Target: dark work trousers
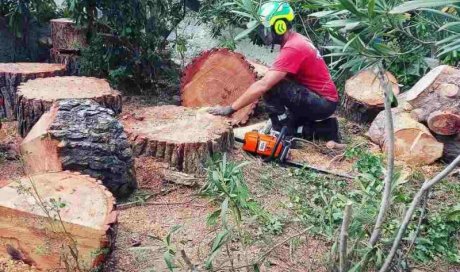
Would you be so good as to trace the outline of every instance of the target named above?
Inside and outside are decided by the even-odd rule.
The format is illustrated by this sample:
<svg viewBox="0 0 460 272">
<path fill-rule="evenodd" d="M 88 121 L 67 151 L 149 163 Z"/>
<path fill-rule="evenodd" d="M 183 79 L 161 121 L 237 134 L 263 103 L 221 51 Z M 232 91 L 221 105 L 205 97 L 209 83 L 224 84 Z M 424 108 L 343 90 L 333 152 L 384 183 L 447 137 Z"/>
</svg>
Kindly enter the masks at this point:
<svg viewBox="0 0 460 272">
<path fill-rule="evenodd" d="M 266 105 L 266 109 L 272 122 L 273 129 L 279 131 L 284 126 L 288 126 L 288 134 L 294 135 L 299 126 L 306 126 L 317 121 L 326 119 L 334 113 L 337 107 L 337 102 L 333 102 L 328 100 L 309 90 L 304 86 L 295 82 L 295 81 L 285 79 L 276 85 L 263 96 Z"/>
</svg>

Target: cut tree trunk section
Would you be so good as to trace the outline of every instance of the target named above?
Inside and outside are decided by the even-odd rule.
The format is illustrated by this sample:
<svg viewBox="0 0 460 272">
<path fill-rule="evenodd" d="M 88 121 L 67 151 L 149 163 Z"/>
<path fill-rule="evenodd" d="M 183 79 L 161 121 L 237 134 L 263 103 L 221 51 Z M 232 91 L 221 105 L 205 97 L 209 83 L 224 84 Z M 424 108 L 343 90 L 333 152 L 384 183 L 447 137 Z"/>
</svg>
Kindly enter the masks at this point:
<svg viewBox="0 0 460 272">
<path fill-rule="evenodd" d="M 66 67 L 60 64 L 32 63 L 0 63 L 0 119 L 5 118 L 9 120 L 14 120 L 15 118 L 17 91 L 17 86 L 21 83 L 31 79 L 40 78 L 59 76 L 65 75 Z"/>
<path fill-rule="evenodd" d="M 74 52 L 79 50 L 83 47 L 87 45 L 86 36 L 86 30 L 76 26 L 73 20 L 65 18 L 58 19 L 54 19 L 50 21 L 51 31 L 51 37 L 54 50 L 58 50 L 61 52 Z"/>
<path fill-rule="evenodd" d="M 158 106 L 143 109 L 125 116 L 121 119 L 133 147 L 133 152 L 135 156 L 143 155 L 156 157 L 167 163 L 172 167 L 183 172 L 195 174 L 204 174 L 204 165 L 209 157 L 215 153 L 225 152 L 231 149 L 234 141 L 232 129 L 229 121 L 222 117 L 211 115 L 202 110 L 196 110 L 183 107 L 173 106 Z"/>
<path fill-rule="evenodd" d="M 81 75 L 80 74 L 80 58 L 79 54 L 75 53 L 62 53 L 57 50 L 53 48 L 50 51 L 50 62 L 55 63 L 57 63 L 65 65 L 67 71 L 66 75 L 75 76 Z"/>
<path fill-rule="evenodd" d="M 392 110 L 394 126 L 395 142 L 395 157 L 396 159 L 412 165 L 424 165 L 431 164 L 443 156 L 443 144 L 437 141 L 426 127 L 422 124 L 413 119 L 409 113 L 398 108 Z M 373 142 L 379 145 L 384 149 L 386 149 L 387 140 L 385 136 L 385 113 L 381 112 L 375 119 L 370 128 L 367 134 Z"/>
<path fill-rule="evenodd" d="M 434 111 L 429 115 L 427 120 L 428 126 L 430 130 L 437 134 L 442 135 L 454 135 L 460 132 L 460 115 L 454 113 L 450 111 Z"/>
<path fill-rule="evenodd" d="M 121 94 L 117 91 L 112 89 L 106 80 L 102 79 L 87 77 L 58 77 L 32 80 L 18 87 L 17 113 L 18 125 L 18 132 L 24 138 L 36 122 L 37 122 L 44 112 L 48 110 L 55 101 L 66 99 L 91 99 L 97 102 L 101 105 L 114 111 L 115 115 L 122 111 L 122 103 Z"/>
<path fill-rule="evenodd" d="M 437 140 L 443 143 L 444 143 L 444 147 L 443 160 L 448 163 L 449 163 L 455 160 L 460 154 L 460 133 L 456 135 L 448 136 L 436 135 Z"/>
<path fill-rule="evenodd" d="M 185 69 L 181 81 L 181 92 L 182 106 L 189 107 L 204 107 L 220 105 L 225 106 L 230 105 L 245 92 L 250 85 L 256 81 L 256 74 L 253 67 L 248 63 L 242 55 L 231 51 L 227 49 L 214 49 L 205 52 L 191 62 Z M 239 110 L 231 116 L 233 124 L 243 124 L 247 122 L 256 105 L 256 102 Z"/>
<path fill-rule="evenodd" d="M 14 257 L 45 271 L 65 271 L 63 258 L 69 263 L 73 272 L 76 262 L 70 252 L 69 247 L 76 248 L 78 252 L 78 263 L 82 271 L 88 271 L 92 268 L 96 268 L 102 263 L 112 247 L 116 233 L 117 214 L 115 210 L 115 201 L 111 193 L 102 186 L 100 181 L 86 175 L 66 171 L 62 172 L 38 174 L 12 181 L 0 180 L 0 257 Z"/>
<path fill-rule="evenodd" d="M 20 145 L 20 149 L 27 173 L 31 174 L 56 171 L 69 170 L 81 172 L 103 181 L 104 185 L 115 195 L 121 197 L 129 195 L 137 186 L 134 171 L 134 162 L 132 156 L 132 151 L 126 135 L 120 122 L 116 119 L 112 110 L 103 107 L 91 100 L 78 100 L 74 99 L 56 102 L 50 110 L 43 115 Z"/>
<path fill-rule="evenodd" d="M 380 82 L 378 77 L 373 70 L 368 69 L 362 71 L 350 79 L 346 81 L 344 98 L 342 108 L 342 114 L 348 119 L 360 123 L 371 123 L 377 115 L 384 109 L 384 92 L 382 84 Z M 396 79 L 390 72 L 386 72 L 386 76 L 391 83 L 394 95 L 399 95 L 399 87 Z"/>
</svg>

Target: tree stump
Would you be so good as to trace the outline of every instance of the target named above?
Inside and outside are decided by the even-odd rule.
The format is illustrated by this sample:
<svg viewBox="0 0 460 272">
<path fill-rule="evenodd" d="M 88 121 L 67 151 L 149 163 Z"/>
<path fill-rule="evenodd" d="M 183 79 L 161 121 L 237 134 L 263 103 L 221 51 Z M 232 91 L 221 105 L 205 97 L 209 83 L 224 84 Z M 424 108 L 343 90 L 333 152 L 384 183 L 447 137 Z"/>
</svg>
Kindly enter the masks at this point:
<svg viewBox="0 0 460 272">
<path fill-rule="evenodd" d="M 460 133 L 456 135 L 447 136 L 439 135 L 435 135 L 436 139 L 444 144 L 443 160 L 448 163 L 452 162 L 457 157 L 460 155 Z"/>
<path fill-rule="evenodd" d="M 143 155 L 156 157 L 167 163 L 172 167 L 183 172 L 195 174 L 200 174 L 204 173 L 204 165 L 207 159 L 213 154 L 217 152 L 224 152 L 230 150 L 233 146 L 233 133 L 230 123 L 225 118 L 209 114 L 204 111 L 199 111 L 188 108 L 176 106 L 161 106 L 157 107 L 151 107 L 142 109 L 132 114 L 125 116 L 121 119 L 132 145 L 134 155 L 137 156 Z"/>
<path fill-rule="evenodd" d="M 370 69 L 362 71 L 348 80 L 346 82 L 343 102 L 341 112 L 348 119 L 360 123 L 371 123 L 375 118 L 384 108 L 384 91 L 376 74 Z M 390 72 L 386 72 L 386 75 L 392 84 L 393 94 L 398 95 L 399 93 L 399 87 L 396 79 Z"/>
<path fill-rule="evenodd" d="M 125 197 L 137 187 L 134 171 L 134 163 L 131 148 L 121 124 L 116 118 L 112 110 L 103 107 L 91 100 L 80 100 L 72 99 L 57 102 L 50 110 L 43 115 L 20 145 L 20 150 L 26 167 L 27 173 L 31 174 L 44 172 L 68 170 L 81 172 L 101 180 L 112 193 L 118 197 Z"/>
<path fill-rule="evenodd" d="M 182 106 L 189 107 L 203 107 L 221 105 L 230 105 L 247 90 L 250 85 L 256 81 L 256 74 L 253 67 L 248 63 L 242 55 L 231 51 L 227 49 L 214 49 L 205 52 L 196 58 L 185 68 L 181 81 L 181 92 Z M 253 103 L 234 113 L 231 117 L 233 124 L 243 124 L 247 122 L 257 103 Z"/>
<path fill-rule="evenodd" d="M 427 123 L 430 130 L 439 135 L 455 135 L 460 133 L 460 70 L 446 65 L 442 65 L 432 70 L 419 81 L 413 88 L 399 96 L 399 100 L 404 101 L 404 106 L 405 110 L 409 111 L 412 117 L 420 122 Z"/>
<path fill-rule="evenodd" d="M 31 79 L 65 75 L 65 66 L 58 64 L 34 63 L 0 63 L 0 119 L 5 118 L 9 120 L 15 120 L 15 114 L 17 94 L 17 86 L 21 83 Z"/>
<path fill-rule="evenodd" d="M 397 160 L 404 161 L 409 164 L 414 165 L 424 165 L 431 164 L 443 156 L 443 144 L 437 141 L 435 137 L 430 133 L 429 129 L 422 124 L 413 119 L 409 113 L 399 108 L 393 109 L 392 110 L 394 126 L 395 142 L 395 156 Z M 368 132 L 368 135 L 373 142 L 386 149 L 387 140 L 385 136 L 385 112 L 380 112 L 373 122 Z"/>
<path fill-rule="evenodd" d="M 112 110 L 117 114 L 121 112 L 122 108 L 122 103 L 121 94 L 117 91 L 112 89 L 106 80 L 102 79 L 87 77 L 60 77 L 32 80 L 18 87 L 17 113 L 18 125 L 18 131 L 21 136 L 25 137 L 32 127 L 38 121 L 42 114 L 50 108 L 54 101 L 65 99 L 91 99 L 97 102 L 101 105 Z"/>
<path fill-rule="evenodd" d="M 53 48 L 61 52 L 74 52 L 79 50 L 87 45 L 86 34 L 86 30 L 76 26 L 73 20 L 66 18 L 61 18 L 59 19 L 54 19 L 50 21 L 51 31 L 51 36 Z"/>
<path fill-rule="evenodd" d="M 66 271 L 62 258 L 70 264 L 70 271 L 74 271 L 76 261 L 70 253 L 69 247 L 78 250 L 78 263 L 82 271 L 88 271 L 101 265 L 105 258 L 112 248 L 116 233 L 117 214 L 115 210 L 115 201 L 111 193 L 102 186 L 100 181 L 86 175 L 65 171 L 66 172 L 48 173 L 29 176 L 16 181 L 0 180 L 0 257 L 13 257 L 45 271 L 53 270 Z"/>
<path fill-rule="evenodd" d="M 80 74 L 80 58 L 79 54 L 75 53 L 62 53 L 57 50 L 53 48 L 50 51 L 50 62 L 62 64 L 66 66 L 66 71 L 67 71 L 66 75 L 75 76 L 81 75 Z"/>
</svg>

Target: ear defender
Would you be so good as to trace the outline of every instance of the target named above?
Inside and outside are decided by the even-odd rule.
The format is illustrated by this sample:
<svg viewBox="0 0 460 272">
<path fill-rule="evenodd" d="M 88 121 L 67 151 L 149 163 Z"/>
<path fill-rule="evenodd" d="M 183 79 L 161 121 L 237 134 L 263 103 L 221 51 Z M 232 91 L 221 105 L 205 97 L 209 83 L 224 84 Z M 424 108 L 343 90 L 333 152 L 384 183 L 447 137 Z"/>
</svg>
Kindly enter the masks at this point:
<svg viewBox="0 0 460 272">
<path fill-rule="evenodd" d="M 283 35 L 287 32 L 288 28 L 288 26 L 285 20 L 280 19 L 276 21 L 273 26 L 275 34 L 279 35 L 279 36 Z"/>
</svg>

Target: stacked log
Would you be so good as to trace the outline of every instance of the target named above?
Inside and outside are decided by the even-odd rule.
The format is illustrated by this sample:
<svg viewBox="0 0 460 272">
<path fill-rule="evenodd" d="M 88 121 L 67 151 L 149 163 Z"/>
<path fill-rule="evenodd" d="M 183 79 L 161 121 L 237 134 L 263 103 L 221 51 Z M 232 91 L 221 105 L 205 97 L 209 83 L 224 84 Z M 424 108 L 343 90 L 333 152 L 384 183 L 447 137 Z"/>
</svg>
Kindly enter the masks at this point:
<svg viewBox="0 0 460 272">
<path fill-rule="evenodd" d="M 147 108 L 125 115 L 122 119 L 124 126 L 132 145 L 134 156 L 151 156 L 167 163 L 173 168 L 179 171 L 198 175 L 203 174 L 206 161 L 214 154 L 229 151 L 233 146 L 233 132 L 229 121 L 222 117 L 212 115 L 205 112 L 183 107 L 175 106 L 161 106 Z"/>
<path fill-rule="evenodd" d="M 65 75 L 66 67 L 63 65 L 57 64 L 35 63 L 0 63 L 0 119 L 14 120 L 16 118 L 15 114 L 16 110 L 17 90 L 18 85 L 32 79 L 50 77 Z"/>
<path fill-rule="evenodd" d="M 100 181 L 86 175 L 67 171 L 55 173 L 48 173 L 33 175 L 17 180 L 0 180 L 0 258 L 12 258 L 33 266 L 44 271 L 89 271 L 100 266 L 113 246 L 116 233 L 117 214 L 115 210 L 115 201 L 111 193 L 102 186 Z M 65 264 L 69 265 L 67 270 Z"/>
<path fill-rule="evenodd" d="M 134 171 L 134 161 L 132 157 L 132 151 L 126 135 L 121 124 L 116 118 L 112 110 L 101 106 L 92 100 L 84 100 L 70 99 L 56 102 L 49 111 L 43 115 L 20 145 L 20 149 L 27 173 L 32 174 L 47 172 L 53 172 L 65 170 L 77 171 L 89 175 L 102 181 L 105 186 L 117 197 L 123 197 L 129 195 L 137 186 Z"/>
<path fill-rule="evenodd" d="M 17 111 L 18 127 L 18 132 L 24 138 L 45 111 L 49 110 L 54 101 L 66 99 L 91 99 L 97 102 L 101 105 L 112 110 L 114 113 L 119 114 L 122 109 L 122 105 L 121 94 L 117 91 L 112 89 L 107 81 L 103 79 L 84 77 L 65 76 L 63 77 L 57 77 L 42 79 L 31 80 L 18 87 Z"/>
</svg>

